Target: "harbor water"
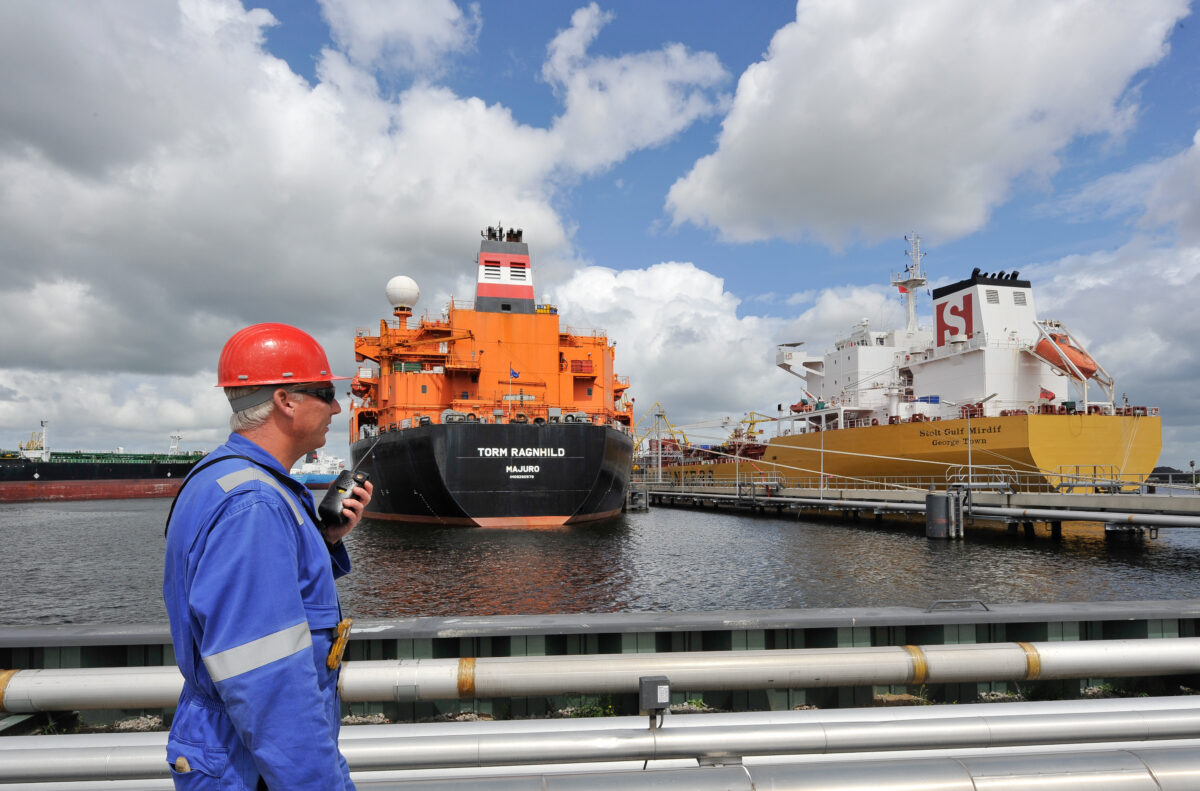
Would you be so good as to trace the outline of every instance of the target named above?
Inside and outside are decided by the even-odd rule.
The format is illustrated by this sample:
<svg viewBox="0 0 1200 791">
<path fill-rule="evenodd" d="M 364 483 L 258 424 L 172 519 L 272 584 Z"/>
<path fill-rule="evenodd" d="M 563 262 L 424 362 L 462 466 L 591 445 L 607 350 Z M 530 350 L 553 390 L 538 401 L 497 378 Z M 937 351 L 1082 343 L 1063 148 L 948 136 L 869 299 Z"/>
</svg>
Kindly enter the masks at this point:
<svg viewBox="0 0 1200 791">
<path fill-rule="evenodd" d="M 1062 541 L 1052 542 L 1041 529 L 1034 540 L 993 529 L 968 530 L 965 541 L 926 540 L 922 522 L 885 525 L 798 520 L 794 516 L 756 517 L 720 512 L 656 508 L 603 523 L 550 529 L 474 529 L 365 521 L 347 540 L 355 571 L 338 583 L 346 612 L 361 617 L 384 617 L 888 606 L 926 606 L 935 600 L 974 599 L 995 603 L 1200 598 L 1200 530 L 1162 529 L 1157 539 L 1106 541 L 1100 528 L 1067 528 Z M 169 499 L 7 504 L 0 507 L 0 625 L 165 622 L 161 590 L 163 531 Z"/>
</svg>

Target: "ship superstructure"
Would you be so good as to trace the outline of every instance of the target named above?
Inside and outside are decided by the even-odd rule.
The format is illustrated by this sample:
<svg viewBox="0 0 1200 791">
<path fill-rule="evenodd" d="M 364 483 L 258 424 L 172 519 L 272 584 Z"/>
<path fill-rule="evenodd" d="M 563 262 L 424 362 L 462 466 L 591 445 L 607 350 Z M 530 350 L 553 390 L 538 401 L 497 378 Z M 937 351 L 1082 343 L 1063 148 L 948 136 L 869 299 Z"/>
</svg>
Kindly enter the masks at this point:
<svg viewBox="0 0 1200 791">
<path fill-rule="evenodd" d="M 614 516 L 622 506 L 632 457 L 632 403 L 624 397 L 630 383 L 614 371 L 614 346 L 602 331 L 564 327 L 554 305 L 536 303 L 531 258 L 521 230 L 491 227 L 484 231 L 477 260 L 477 282 L 474 302 L 451 300 L 442 315 L 412 318 L 420 289 L 405 275 L 391 279 L 386 290 L 393 307 L 393 319 L 381 320 L 377 336 L 360 329 L 354 342 L 360 367 L 352 382 L 351 461 L 371 473 L 376 486 L 371 515 L 408 521 L 485 525 L 552 525 Z"/>
</svg>

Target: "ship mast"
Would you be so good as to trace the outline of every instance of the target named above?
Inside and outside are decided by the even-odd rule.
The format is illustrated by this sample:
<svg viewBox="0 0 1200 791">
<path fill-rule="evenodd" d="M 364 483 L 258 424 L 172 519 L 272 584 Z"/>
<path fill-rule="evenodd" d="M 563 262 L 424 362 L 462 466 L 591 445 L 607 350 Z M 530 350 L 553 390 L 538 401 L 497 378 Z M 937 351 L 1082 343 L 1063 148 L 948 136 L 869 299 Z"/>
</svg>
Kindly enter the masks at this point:
<svg viewBox="0 0 1200 791">
<path fill-rule="evenodd" d="M 892 284 L 898 287 L 905 296 L 907 318 L 906 331 L 911 334 L 917 331 L 916 308 L 916 289 L 925 285 L 927 281 L 921 268 L 921 260 L 926 254 L 920 251 L 920 237 L 914 233 L 904 239 L 910 243 L 910 249 L 905 251 L 905 255 L 911 259 L 912 263 L 906 267 L 904 275 L 892 275 Z"/>
</svg>

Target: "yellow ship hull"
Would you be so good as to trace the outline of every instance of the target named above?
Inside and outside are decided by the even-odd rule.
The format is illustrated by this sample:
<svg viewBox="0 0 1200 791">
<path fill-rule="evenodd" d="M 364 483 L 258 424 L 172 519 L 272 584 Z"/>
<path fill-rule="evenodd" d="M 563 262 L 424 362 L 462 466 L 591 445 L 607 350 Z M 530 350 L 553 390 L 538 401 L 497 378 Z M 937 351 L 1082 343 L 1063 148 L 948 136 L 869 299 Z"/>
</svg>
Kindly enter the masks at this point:
<svg viewBox="0 0 1200 791">
<path fill-rule="evenodd" d="M 939 485 L 961 480 L 969 464 L 977 477 L 990 473 L 1011 478 L 1020 489 L 1062 486 L 1075 476 L 1087 480 L 1098 478 L 1140 483 L 1152 472 L 1161 451 L 1161 419 L 1157 416 L 1065 415 L 1034 415 L 970 418 L 971 442 L 968 450 L 968 420 L 963 419 L 871 426 L 772 437 L 761 459 L 733 459 L 686 463 L 662 470 L 664 475 L 683 483 L 698 479 L 725 480 L 769 475 L 795 486 L 836 486 L 904 480 Z"/>
</svg>

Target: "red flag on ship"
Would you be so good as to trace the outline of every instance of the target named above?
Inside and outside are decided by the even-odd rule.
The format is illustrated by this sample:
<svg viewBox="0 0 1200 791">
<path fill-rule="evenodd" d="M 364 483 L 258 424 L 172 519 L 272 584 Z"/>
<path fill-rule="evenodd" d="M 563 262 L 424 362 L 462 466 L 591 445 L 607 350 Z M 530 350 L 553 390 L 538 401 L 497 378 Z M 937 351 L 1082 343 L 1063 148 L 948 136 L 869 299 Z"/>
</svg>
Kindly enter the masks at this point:
<svg viewBox="0 0 1200 791">
<path fill-rule="evenodd" d="M 908 290 L 903 286 L 898 285 L 897 287 L 899 292 L 899 293 L 904 294 L 908 293 Z"/>
<path fill-rule="evenodd" d="M 1051 400 L 1055 399 L 1055 393 L 1043 387 L 1040 390 L 1040 399 Z"/>
</svg>

